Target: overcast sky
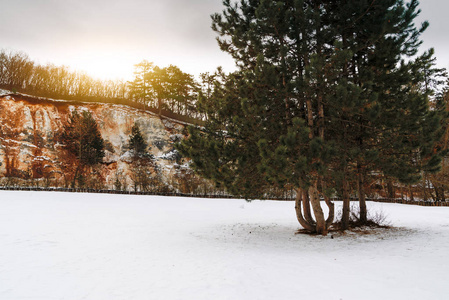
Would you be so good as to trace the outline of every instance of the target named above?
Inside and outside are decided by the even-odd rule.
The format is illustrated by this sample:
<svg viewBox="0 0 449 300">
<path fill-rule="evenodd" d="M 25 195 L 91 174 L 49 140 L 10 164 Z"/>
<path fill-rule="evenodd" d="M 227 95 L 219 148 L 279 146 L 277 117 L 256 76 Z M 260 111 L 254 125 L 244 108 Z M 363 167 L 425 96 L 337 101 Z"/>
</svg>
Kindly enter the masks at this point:
<svg viewBox="0 0 449 300">
<path fill-rule="evenodd" d="M 215 70 L 217 66 L 223 66 L 226 71 L 233 71 L 234 63 L 228 54 L 221 52 L 215 40 L 216 35 L 210 28 L 211 24 L 210 15 L 222 10 L 221 0 L 0 0 L 0 48 L 24 51 L 34 60 L 42 64 L 51 63 L 58 65 L 66 65 L 79 70 L 84 70 L 94 76 L 104 78 L 131 78 L 134 64 L 146 59 L 162 67 L 172 64 L 179 66 L 183 71 L 196 75 L 202 72 Z M 430 21 L 430 27 L 422 37 L 425 43 L 424 48 L 434 47 L 439 66 L 449 68 L 449 20 L 447 13 L 449 2 L 444 0 L 422 0 L 420 7 L 422 11 L 419 21 L 426 20 Z"/>
</svg>

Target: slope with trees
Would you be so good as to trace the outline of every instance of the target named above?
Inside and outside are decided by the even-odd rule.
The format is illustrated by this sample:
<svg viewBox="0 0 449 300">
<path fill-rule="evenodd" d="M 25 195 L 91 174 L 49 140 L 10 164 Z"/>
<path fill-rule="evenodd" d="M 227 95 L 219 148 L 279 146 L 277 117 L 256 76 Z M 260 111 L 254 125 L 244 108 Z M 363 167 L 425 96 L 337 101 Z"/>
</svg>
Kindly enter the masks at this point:
<svg viewBox="0 0 449 300">
<path fill-rule="evenodd" d="M 134 107 L 152 110 L 160 115 L 166 115 L 180 119 L 187 119 L 187 121 L 194 122 L 193 118 L 198 118 L 195 107 L 198 85 L 193 76 L 180 70 L 178 67 L 171 65 L 162 69 L 146 59 L 135 65 L 134 80 L 127 82 L 123 80 L 102 80 L 93 78 L 82 72 L 75 72 L 64 66 L 56 66 L 52 64 L 40 65 L 34 62 L 23 52 L 0 50 L 0 87 L 15 92 L 22 92 L 31 94 L 35 96 L 40 96 L 70 100 L 123 104 Z"/>
</svg>

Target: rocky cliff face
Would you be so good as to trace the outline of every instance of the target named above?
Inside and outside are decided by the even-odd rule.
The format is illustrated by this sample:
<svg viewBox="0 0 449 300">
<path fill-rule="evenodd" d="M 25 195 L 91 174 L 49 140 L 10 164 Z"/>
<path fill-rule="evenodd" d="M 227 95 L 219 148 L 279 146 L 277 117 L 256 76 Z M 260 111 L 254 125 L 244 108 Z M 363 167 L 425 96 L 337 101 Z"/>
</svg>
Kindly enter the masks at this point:
<svg viewBox="0 0 449 300">
<path fill-rule="evenodd" d="M 103 138 L 107 143 L 106 154 L 102 164 L 95 169 L 105 188 L 114 188 L 118 173 L 128 188 L 132 185 L 132 172 L 130 154 L 127 150 L 127 146 L 132 125 L 136 122 L 139 126 L 150 148 L 149 152 L 153 155 L 160 179 L 168 186 L 177 166 L 173 159 L 175 152 L 173 148 L 174 141 L 182 137 L 186 126 L 173 120 L 161 119 L 153 114 L 148 112 L 120 105 L 92 103 L 83 103 L 30 97 L 25 95 L 0 95 L 0 176 L 4 180 L 11 178 L 20 178 L 24 180 L 41 182 L 53 186 L 64 186 L 64 171 L 61 167 L 62 160 L 61 147 L 56 138 L 72 110 L 86 110 L 90 111 L 98 124 Z"/>
</svg>

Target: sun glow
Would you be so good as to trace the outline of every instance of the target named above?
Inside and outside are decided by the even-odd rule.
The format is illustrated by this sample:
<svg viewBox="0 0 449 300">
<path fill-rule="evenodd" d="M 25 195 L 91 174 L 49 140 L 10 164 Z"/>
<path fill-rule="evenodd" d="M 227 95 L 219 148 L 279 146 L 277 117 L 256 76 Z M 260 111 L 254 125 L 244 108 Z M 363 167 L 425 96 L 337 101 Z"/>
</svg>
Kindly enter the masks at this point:
<svg viewBox="0 0 449 300">
<path fill-rule="evenodd" d="M 88 75 L 96 79 L 105 80 L 119 80 L 132 81 L 134 78 L 134 66 L 139 63 L 144 59 L 151 62 L 160 67 L 165 67 L 172 65 L 179 67 L 182 71 L 198 77 L 200 73 L 207 72 L 214 72 L 219 65 L 223 67 L 225 71 L 230 72 L 235 69 L 234 62 L 231 57 L 221 52 L 218 60 L 216 55 L 203 55 L 201 59 L 193 57 L 191 53 L 179 47 L 171 46 L 151 46 L 146 45 L 135 49 L 126 45 L 118 45 L 111 43 L 104 45 L 96 45 L 93 42 L 91 46 L 79 45 L 75 47 L 61 47 L 60 51 L 54 52 L 53 56 L 45 55 L 45 60 L 40 62 L 53 64 L 59 66 L 67 66 L 73 71 L 84 72 Z"/>
<path fill-rule="evenodd" d="M 123 54 L 96 52 L 91 52 L 89 53 L 81 53 L 74 55 L 69 59 L 64 62 L 72 69 L 80 72 L 84 72 L 96 79 L 105 80 L 131 80 L 133 76 L 134 65 L 138 62 L 136 59 Z"/>
</svg>

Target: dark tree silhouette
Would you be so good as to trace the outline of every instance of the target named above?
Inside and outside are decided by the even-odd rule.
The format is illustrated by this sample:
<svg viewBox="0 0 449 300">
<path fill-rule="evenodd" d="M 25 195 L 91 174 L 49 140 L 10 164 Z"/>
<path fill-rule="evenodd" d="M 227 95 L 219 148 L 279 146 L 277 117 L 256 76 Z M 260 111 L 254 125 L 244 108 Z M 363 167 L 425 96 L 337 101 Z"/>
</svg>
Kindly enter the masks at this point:
<svg viewBox="0 0 449 300">
<path fill-rule="evenodd" d="M 75 183 L 78 179 L 79 185 L 82 180 L 86 167 L 91 167 L 101 162 L 105 154 L 104 151 L 105 144 L 100 132 L 97 124 L 91 113 L 87 111 L 80 113 L 76 110 L 74 110 L 69 117 L 69 119 L 65 125 L 60 136 L 60 141 L 67 155 L 65 159 L 69 160 L 63 163 L 71 165 L 74 172 L 72 182 L 72 187 L 75 187 Z"/>
</svg>

